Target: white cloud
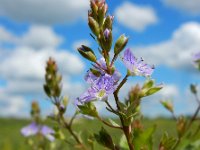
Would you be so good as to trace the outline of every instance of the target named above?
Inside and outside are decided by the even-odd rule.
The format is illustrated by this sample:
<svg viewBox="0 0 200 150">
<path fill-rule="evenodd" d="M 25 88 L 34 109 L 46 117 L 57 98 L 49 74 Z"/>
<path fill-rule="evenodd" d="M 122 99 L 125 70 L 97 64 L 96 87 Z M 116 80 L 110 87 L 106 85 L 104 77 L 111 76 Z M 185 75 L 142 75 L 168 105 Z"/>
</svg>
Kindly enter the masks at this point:
<svg viewBox="0 0 200 150">
<path fill-rule="evenodd" d="M 12 33 L 6 29 L 4 27 L 0 26 L 0 43 L 7 43 L 12 44 L 18 46 L 25 46 L 30 47 L 35 49 L 48 48 L 56 48 L 63 40 L 63 38 L 55 33 L 53 29 L 50 27 L 49 26 L 33 25 L 34 26 L 30 26 L 27 32 L 20 36 L 17 36 Z"/>
<path fill-rule="evenodd" d="M 135 47 L 134 46 L 133 51 L 137 56 L 141 56 L 144 57 L 145 61 L 149 62 L 149 63 L 157 65 L 162 64 L 166 65 L 170 67 L 185 69 L 186 68 L 192 68 L 192 55 L 198 51 L 200 50 L 199 42 L 200 40 L 200 24 L 196 22 L 189 22 L 182 25 L 175 31 L 170 39 L 157 44 L 153 44 L 148 46 L 143 46 Z"/>
<path fill-rule="evenodd" d="M 0 47 L 2 43 L 10 43 L 10 42 L 15 40 L 15 38 L 13 34 L 8 31 L 2 26 L 0 26 Z"/>
<path fill-rule="evenodd" d="M 73 22 L 85 16 L 87 16 L 87 12 L 89 5 L 89 0 L 13 0 L 0 0 L 0 15 L 3 16 L 9 17 L 17 21 L 28 22 L 39 23 L 46 24 L 67 23 Z"/>
<path fill-rule="evenodd" d="M 198 0 L 163 0 L 166 5 L 173 7 L 178 9 L 189 13 L 195 15 L 199 15 L 200 13 L 200 1 Z"/>
<path fill-rule="evenodd" d="M 34 25 L 29 28 L 28 32 L 25 33 L 20 39 L 18 44 L 21 45 L 28 46 L 32 48 L 38 49 L 46 47 L 56 47 L 62 42 L 62 38 L 55 33 L 52 29 L 51 27 L 45 26 L 38 26 Z"/>
<path fill-rule="evenodd" d="M 140 6 L 129 2 L 125 2 L 115 10 L 115 15 L 118 21 L 118 22 L 127 27 L 134 30 L 138 31 L 142 31 L 146 29 L 149 25 L 155 24 L 158 22 L 158 18 L 155 11 L 152 7 L 148 6 Z"/>
<path fill-rule="evenodd" d="M 5 78 L 15 78 L 36 79 L 34 78 L 39 79 L 43 78 L 44 74 L 44 69 L 46 60 L 50 57 L 51 57 L 55 58 L 59 66 L 64 74 L 79 74 L 84 69 L 84 65 L 78 56 L 69 52 L 66 50 L 61 50 L 57 51 L 53 49 L 44 49 L 37 51 L 33 49 L 26 47 L 21 47 L 7 54 L 7 57 L 0 61 L 1 63 L 0 74 Z"/>
<path fill-rule="evenodd" d="M 179 94 L 179 90 L 177 86 L 173 84 L 169 84 L 167 85 L 163 85 L 163 89 L 158 92 L 159 95 L 164 98 L 174 98 L 178 96 L 179 96 L 180 92 Z"/>
<path fill-rule="evenodd" d="M 57 63 L 59 68 L 59 72 L 63 75 L 63 94 L 69 95 L 73 99 L 84 90 L 84 85 L 78 81 L 74 80 L 73 76 L 80 75 L 84 69 L 84 64 L 78 55 L 65 49 L 57 49 L 62 39 L 62 38 L 53 31 L 50 27 L 42 26 L 31 26 L 27 32 L 22 35 L 18 36 L 13 34 L 9 31 L 4 28 L 0 28 L 1 35 L 0 36 L 0 43 L 8 43 L 13 45 L 13 47 L 7 47 L 2 44 L 0 48 L 0 80 L 5 80 L 5 85 L 0 87 L 0 93 L 5 93 L 0 95 L 0 114 L 7 116 L 17 116 L 17 115 L 21 116 L 26 115 L 23 113 L 28 113 L 28 107 L 23 107 L 29 104 L 31 99 L 35 99 L 41 100 L 46 98 L 43 91 L 43 85 L 44 81 L 45 69 L 46 62 L 50 56 L 54 58 Z"/>
<path fill-rule="evenodd" d="M 28 104 L 22 96 L 8 96 L 3 94 L 3 96 L 1 93 L 0 100 L 0 114 L 3 116 L 15 116 L 13 117 L 22 116 L 27 116 L 24 112 L 25 108 L 29 105 Z"/>
</svg>

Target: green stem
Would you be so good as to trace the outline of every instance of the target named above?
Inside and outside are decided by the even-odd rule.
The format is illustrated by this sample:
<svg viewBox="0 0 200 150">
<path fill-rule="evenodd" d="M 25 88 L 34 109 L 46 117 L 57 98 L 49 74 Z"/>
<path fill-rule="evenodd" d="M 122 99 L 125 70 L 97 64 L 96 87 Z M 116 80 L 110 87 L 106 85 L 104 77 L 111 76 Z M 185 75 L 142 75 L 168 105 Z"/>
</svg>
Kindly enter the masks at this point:
<svg viewBox="0 0 200 150">
<path fill-rule="evenodd" d="M 131 129 L 131 126 L 130 125 L 128 126 L 125 125 L 123 117 L 120 115 L 119 116 L 120 120 L 122 125 L 123 131 L 126 137 L 128 144 L 130 150 L 134 150 L 134 144 L 133 146 L 131 131 L 132 133 Z M 113 92 L 116 104 L 118 111 L 121 111 L 119 104 L 119 99 L 118 94 L 121 88 L 126 82 L 128 78 L 128 75 L 126 75 L 117 88 L 114 92 L 114 94 Z"/>
<path fill-rule="evenodd" d="M 62 112 L 60 110 L 60 104 L 57 103 L 56 106 L 59 111 L 59 118 L 58 122 L 59 124 L 62 123 L 65 129 L 66 128 L 68 131 L 73 137 L 77 143 L 78 144 L 82 147 L 83 150 L 87 150 L 87 149 L 75 133 L 72 129 L 72 125 L 74 118 L 75 120 L 76 112 L 74 115 L 71 119 L 69 124 L 66 122 Z"/>
<path fill-rule="evenodd" d="M 195 96 L 196 100 L 199 104 L 199 105 L 196 110 L 189 122 L 184 131 L 181 137 L 178 138 L 178 140 L 172 150 L 175 150 L 178 146 L 180 143 L 183 136 L 185 135 L 192 125 L 194 121 L 195 121 L 200 110 L 200 101 L 197 95 L 198 94 L 193 95 Z"/>
<path fill-rule="evenodd" d="M 96 118 L 98 119 L 103 123 L 108 126 L 112 128 L 121 129 L 123 128 L 119 126 L 115 126 L 111 124 L 110 124 L 104 120 L 99 116 Z"/>
</svg>

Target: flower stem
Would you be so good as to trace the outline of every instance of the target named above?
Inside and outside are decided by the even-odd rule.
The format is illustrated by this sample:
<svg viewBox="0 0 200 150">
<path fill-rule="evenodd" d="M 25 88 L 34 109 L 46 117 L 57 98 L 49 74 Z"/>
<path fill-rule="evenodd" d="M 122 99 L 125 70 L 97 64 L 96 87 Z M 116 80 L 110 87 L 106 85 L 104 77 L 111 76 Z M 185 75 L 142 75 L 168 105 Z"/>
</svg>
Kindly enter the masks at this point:
<svg viewBox="0 0 200 150">
<path fill-rule="evenodd" d="M 197 95 L 198 94 L 194 94 L 195 98 L 199 105 L 196 110 L 192 117 L 191 118 L 183 133 L 181 137 L 178 138 L 178 140 L 172 150 L 175 150 L 178 146 L 180 143 L 182 138 L 187 132 L 190 128 L 195 120 L 196 120 L 197 116 L 200 111 L 200 101 Z"/>
<path fill-rule="evenodd" d="M 75 120 L 76 114 L 77 113 L 74 114 L 69 123 L 67 122 L 66 121 L 64 117 L 62 112 L 60 110 L 60 104 L 58 103 L 57 102 L 56 106 L 59 111 L 59 118 L 58 123 L 62 123 L 65 129 L 69 130 L 68 131 L 73 137 L 77 143 L 78 144 L 80 145 L 83 150 L 87 150 L 87 149 L 84 145 L 79 138 L 72 129 L 72 125 L 74 118 Z"/>
<path fill-rule="evenodd" d="M 123 131 L 126 137 L 128 145 L 130 150 L 134 150 L 134 144 L 133 146 L 131 131 L 132 133 L 131 129 L 132 131 L 130 124 L 129 126 L 125 125 L 123 117 L 119 114 L 119 117 L 122 125 Z M 118 111 L 121 111 L 119 104 L 119 99 L 118 94 L 121 88 L 126 82 L 128 78 L 128 73 L 121 82 L 117 88 L 114 92 L 114 94 L 113 92 L 116 104 Z"/>
<path fill-rule="evenodd" d="M 108 126 L 112 128 L 121 129 L 123 128 L 119 126 L 115 126 L 111 124 L 110 124 L 104 120 L 99 116 L 96 118 L 98 119 L 103 123 Z"/>
</svg>

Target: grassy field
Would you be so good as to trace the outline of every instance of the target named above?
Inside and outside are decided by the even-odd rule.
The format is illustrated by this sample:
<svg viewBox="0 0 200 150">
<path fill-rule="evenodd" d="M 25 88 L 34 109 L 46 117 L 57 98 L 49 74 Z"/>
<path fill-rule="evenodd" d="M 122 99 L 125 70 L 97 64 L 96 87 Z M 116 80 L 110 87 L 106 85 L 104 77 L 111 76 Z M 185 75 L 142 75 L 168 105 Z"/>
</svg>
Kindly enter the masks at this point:
<svg viewBox="0 0 200 150">
<path fill-rule="evenodd" d="M 0 150 L 27 150 L 31 149 L 25 142 L 25 138 L 20 135 L 20 129 L 24 126 L 31 122 L 27 120 L 13 119 L 4 118 L 0 119 Z M 157 125 L 157 129 L 154 135 L 155 137 L 155 149 L 157 149 L 159 140 L 163 132 L 168 131 L 170 135 L 171 134 L 175 134 L 175 122 L 171 120 L 167 119 L 157 119 L 151 120 L 145 119 L 144 122 L 145 127 L 154 126 L 152 125 Z M 90 133 L 98 132 L 101 128 L 102 124 L 99 121 L 80 119 L 82 120 L 76 120 L 74 127 L 78 132 L 81 131 L 82 135 L 86 140 L 86 137 L 90 135 Z M 115 129 L 107 128 L 108 132 L 115 135 L 114 138 L 114 142 L 118 142 L 122 132 Z M 67 146 L 67 144 L 63 142 L 64 143 L 60 143 L 62 148 L 58 148 L 61 149 L 67 149 L 65 150 L 72 149 Z M 95 149 L 99 150 L 103 149 L 102 147 L 97 144 L 95 144 Z M 65 133 L 66 137 L 69 136 L 67 132 Z M 51 126 L 55 125 L 51 123 Z"/>
</svg>

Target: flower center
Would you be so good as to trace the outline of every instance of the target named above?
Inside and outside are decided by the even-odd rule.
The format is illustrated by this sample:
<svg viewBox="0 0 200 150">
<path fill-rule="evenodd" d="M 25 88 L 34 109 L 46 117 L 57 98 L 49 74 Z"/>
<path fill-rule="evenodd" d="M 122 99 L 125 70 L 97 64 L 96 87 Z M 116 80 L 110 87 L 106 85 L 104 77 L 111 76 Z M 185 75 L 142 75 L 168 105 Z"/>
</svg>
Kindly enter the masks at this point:
<svg viewBox="0 0 200 150">
<path fill-rule="evenodd" d="M 97 96 L 99 97 L 103 97 L 105 95 L 106 91 L 104 90 L 100 90 Z"/>
</svg>

